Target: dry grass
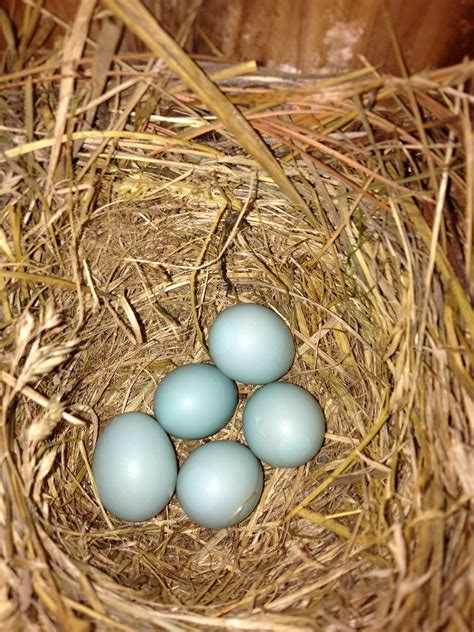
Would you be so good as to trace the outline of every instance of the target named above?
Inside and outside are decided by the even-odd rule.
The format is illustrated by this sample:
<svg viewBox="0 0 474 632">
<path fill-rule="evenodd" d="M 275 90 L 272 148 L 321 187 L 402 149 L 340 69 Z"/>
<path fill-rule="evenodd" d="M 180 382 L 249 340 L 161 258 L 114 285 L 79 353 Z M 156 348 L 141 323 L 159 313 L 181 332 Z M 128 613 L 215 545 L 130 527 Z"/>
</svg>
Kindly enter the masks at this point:
<svg viewBox="0 0 474 632">
<path fill-rule="evenodd" d="M 2 408 L 0 514 L 0 628 L 7 630 L 276 630 L 469 630 L 470 624 L 469 528 L 472 517 L 473 329 L 472 300 L 473 137 L 468 84 L 474 73 L 474 62 L 409 78 L 381 77 L 372 67 L 338 78 L 290 80 L 257 73 L 251 64 L 230 68 L 204 64 L 223 92 L 207 92 L 206 78 L 172 45 L 173 73 L 153 58 L 117 56 L 104 44 L 119 36 L 116 25 L 93 14 L 95 2 L 84 0 L 82 14 L 55 54 L 9 50 L 0 82 L 0 271 Z M 94 495 L 89 463 L 99 428 L 118 412 L 137 409 L 149 412 L 155 383 L 176 364 L 207 359 L 205 342 L 208 326 L 219 311 L 238 300 L 269 304 L 289 322 L 297 344 L 297 359 L 287 379 L 306 387 L 319 398 L 327 416 L 328 438 L 316 460 L 296 470 L 266 469 L 265 492 L 255 513 L 243 524 L 221 532 L 197 528 L 184 516 L 175 498 L 163 514 L 144 524 L 125 524 L 105 514 Z M 137 21 L 129 26 L 158 50 L 159 28 L 141 22 L 136 2 L 126 2 Z M 219 436 L 241 440 L 240 410 Z M 192 442 L 177 443 L 180 460 L 196 445 Z M 92 19 L 100 46 L 86 38 Z M 122 0 L 105 2 L 120 15 Z M 242 403 L 251 390 L 240 388 Z M 202 92 L 186 89 L 196 81 Z"/>
</svg>

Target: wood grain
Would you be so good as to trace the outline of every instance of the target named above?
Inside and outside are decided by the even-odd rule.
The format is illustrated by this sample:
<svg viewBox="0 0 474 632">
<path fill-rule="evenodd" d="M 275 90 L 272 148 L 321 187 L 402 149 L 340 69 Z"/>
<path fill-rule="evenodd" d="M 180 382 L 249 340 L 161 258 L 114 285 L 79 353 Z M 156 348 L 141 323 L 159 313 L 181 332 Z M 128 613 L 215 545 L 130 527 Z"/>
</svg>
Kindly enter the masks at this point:
<svg viewBox="0 0 474 632">
<path fill-rule="evenodd" d="M 336 74 L 361 66 L 361 54 L 384 72 L 399 72 L 382 13 L 382 0 L 231 0 L 204 0 L 186 49 L 192 52 L 210 53 L 206 37 L 228 58 L 235 61 L 256 59 L 262 65 L 273 68 L 296 69 L 306 73 L 325 74 Z M 474 0 L 387 0 L 393 21 L 409 70 L 415 72 L 456 63 L 474 55 Z M 172 35 L 176 35 L 192 0 L 144 0 L 143 2 L 159 19 L 164 28 Z M 45 0 L 44 7 L 66 23 L 72 23 L 79 0 Z M 5 8 L 19 29 L 24 5 L 18 0 L 0 0 L 0 6 Z M 144 50 L 143 44 L 128 31 L 123 38 L 121 50 L 131 52 Z M 46 43 L 52 47 L 55 38 L 63 29 L 59 25 Z"/>
<path fill-rule="evenodd" d="M 243 60 L 254 58 L 263 65 L 273 67 L 285 65 L 307 72 L 320 72 L 337 73 L 360 66 L 359 55 L 363 55 L 372 63 L 386 72 L 399 72 L 382 14 L 382 2 L 378 0 L 297 0 L 243 0 L 226 3 L 221 0 L 204 0 L 198 24 L 228 58 Z M 472 56 L 474 52 L 474 2 L 467 0 L 389 0 L 388 5 L 410 72 L 417 72 L 429 67 L 439 67 L 461 61 L 464 55 Z M 197 41 L 197 50 L 204 50 L 205 43 Z"/>
</svg>

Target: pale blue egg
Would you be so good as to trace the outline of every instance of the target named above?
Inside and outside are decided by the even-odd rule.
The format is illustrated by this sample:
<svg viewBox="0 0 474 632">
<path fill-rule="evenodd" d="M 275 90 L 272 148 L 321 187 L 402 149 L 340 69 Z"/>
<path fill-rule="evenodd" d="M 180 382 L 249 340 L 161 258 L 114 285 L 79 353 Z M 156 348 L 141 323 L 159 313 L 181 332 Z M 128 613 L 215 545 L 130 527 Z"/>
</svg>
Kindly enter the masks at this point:
<svg viewBox="0 0 474 632">
<path fill-rule="evenodd" d="M 256 507 L 263 489 L 263 473 L 261 464 L 246 446 L 233 441 L 214 441 L 201 446 L 191 453 L 180 468 L 177 484 L 177 495 L 183 509 L 190 519 L 199 525 L 210 528 L 224 528 L 237 524 L 246 518 Z"/>
<path fill-rule="evenodd" d="M 177 461 L 173 446 L 167 434 L 154 418 L 141 412 L 129 412 L 118 415 L 110 421 L 98 438 L 93 456 L 92 469 L 99 496 L 105 508 L 119 518 L 129 521 L 143 521 L 155 516 L 167 505 L 175 489 L 177 477 Z"/>
<path fill-rule="evenodd" d="M 209 349 L 212 360 L 221 371 L 232 379 L 246 384 L 265 384 L 277 380 L 287 372 L 293 363 L 295 352 L 294 343 L 290 330 L 281 317 L 272 310 L 262 305 L 245 303 L 233 306 L 223 311 L 212 324 L 209 334 Z"/>
<path fill-rule="evenodd" d="M 316 399 L 305 389 L 289 383 L 277 382 L 260 387 L 248 400 L 243 413 L 243 429 L 246 442 L 254 454 L 265 463 L 279 467 L 297 467 L 311 460 L 320 449 L 324 441 L 325 427 L 324 414 Z"/>
<path fill-rule="evenodd" d="M 234 413 L 238 400 L 238 392 L 235 383 L 213 365 L 196 363 L 179 367 L 167 374 L 157 387 L 154 399 L 154 412 L 158 421 L 168 433 L 176 437 L 189 440 L 207 437 L 219 431 L 227 423 Z"/>
</svg>

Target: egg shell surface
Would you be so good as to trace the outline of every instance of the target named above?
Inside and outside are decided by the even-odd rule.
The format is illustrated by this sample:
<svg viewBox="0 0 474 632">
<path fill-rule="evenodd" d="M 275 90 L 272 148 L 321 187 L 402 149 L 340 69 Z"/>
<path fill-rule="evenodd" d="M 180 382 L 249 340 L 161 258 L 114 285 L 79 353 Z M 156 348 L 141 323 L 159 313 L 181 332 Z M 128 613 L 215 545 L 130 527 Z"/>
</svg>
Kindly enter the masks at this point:
<svg viewBox="0 0 474 632">
<path fill-rule="evenodd" d="M 180 468 L 177 485 L 177 495 L 183 509 L 190 519 L 199 525 L 210 528 L 225 528 L 241 522 L 254 510 L 260 498 L 263 487 L 263 471 L 260 463 L 247 447 L 235 441 L 214 441 L 202 445 L 189 455 Z"/>
<path fill-rule="evenodd" d="M 296 385 L 282 382 L 276 382 L 260 387 L 248 399 L 243 412 L 243 430 L 246 442 L 253 453 L 265 463 L 278 467 L 297 467 L 313 459 L 323 444 L 325 431 L 324 414 L 317 400 L 305 389 Z"/>
<path fill-rule="evenodd" d="M 154 408 L 155 416 L 158 421 L 168 433 L 175 437 L 191 440 L 207 437 L 221 430 L 233 415 L 238 402 L 238 393 L 236 384 L 212 364 L 196 363 L 181 366 L 168 373 L 157 387 L 154 399 Z"/>
<path fill-rule="evenodd" d="M 295 352 L 294 342 L 290 330 L 282 318 L 271 309 L 262 305 L 250 303 L 243 303 L 228 308 L 219 314 L 211 326 L 209 333 L 209 349 L 212 360 L 223 373 L 232 379 L 246 384 L 265 384 L 277 380 L 287 372 L 293 363 Z"/>
<path fill-rule="evenodd" d="M 177 475 L 177 460 L 173 446 L 167 434 L 154 418 L 142 412 L 127 412 L 117 416 L 110 421 L 98 438 L 93 456 L 92 469 L 99 496 L 105 508 L 117 517 L 127 521 L 144 521 L 158 514 L 168 503 L 175 490 Z"/>
</svg>

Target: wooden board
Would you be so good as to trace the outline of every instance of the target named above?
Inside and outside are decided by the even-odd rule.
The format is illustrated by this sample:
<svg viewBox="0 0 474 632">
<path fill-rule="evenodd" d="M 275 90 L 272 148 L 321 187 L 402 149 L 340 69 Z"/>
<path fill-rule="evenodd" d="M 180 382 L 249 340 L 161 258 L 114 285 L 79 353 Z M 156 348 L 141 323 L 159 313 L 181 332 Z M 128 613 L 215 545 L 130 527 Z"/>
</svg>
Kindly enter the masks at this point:
<svg viewBox="0 0 474 632">
<path fill-rule="evenodd" d="M 361 66 L 361 55 L 385 72 L 399 73 L 399 69 L 382 14 L 383 0 L 203 0 L 187 45 L 188 51 L 200 53 L 211 53 L 210 41 L 227 58 L 237 61 L 255 59 L 264 66 L 321 74 L 336 74 Z M 457 63 L 465 56 L 474 56 L 474 0 L 388 0 L 388 4 L 406 61 L 411 72 Z M 193 4 L 192 0 L 144 0 L 144 2 L 174 36 Z M 80 0 L 45 0 L 44 8 L 64 23 L 71 23 Z M 0 0 L 0 6 L 4 8 L 19 29 L 24 4 L 18 0 Z M 133 51 L 143 50 L 143 46 L 130 35 L 126 33 L 121 50 Z M 45 40 L 48 46 L 54 46 L 54 35 Z M 59 33 L 63 28 L 60 24 L 54 32 Z"/>
<path fill-rule="evenodd" d="M 205 0 L 198 24 L 222 51 L 225 55 L 234 59 L 254 59 L 267 66 L 288 66 L 307 72 L 337 73 L 360 66 L 360 54 L 385 71 L 397 73 L 399 69 L 383 17 L 381 0 L 246 0 L 228 2 L 217 0 Z M 389 0 L 388 5 L 409 70 L 413 72 L 459 62 L 465 55 L 472 56 L 474 52 L 474 1 L 467 0 Z M 198 40 L 198 50 L 203 50 L 206 45 Z"/>
</svg>

